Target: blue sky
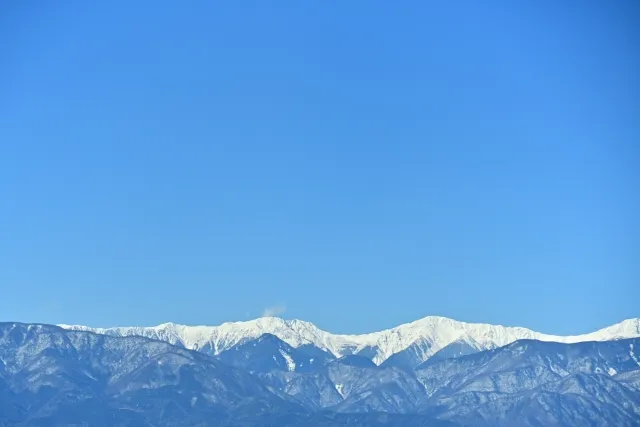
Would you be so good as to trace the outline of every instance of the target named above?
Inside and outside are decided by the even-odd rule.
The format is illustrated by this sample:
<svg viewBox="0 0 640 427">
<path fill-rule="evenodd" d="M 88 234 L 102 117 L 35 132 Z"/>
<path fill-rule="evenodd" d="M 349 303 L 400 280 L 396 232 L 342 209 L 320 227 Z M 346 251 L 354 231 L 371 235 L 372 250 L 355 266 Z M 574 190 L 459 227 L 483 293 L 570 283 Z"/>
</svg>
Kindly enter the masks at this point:
<svg viewBox="0 0 640 427">
<path fill-rule="evenodd" d="M 550 333 L 580 333 L 639 315 L 640 280 L 640 59 L 637 3 L 630 1 L 423 2 L 352 1 L 292 2 L 171 1 L 11 3 L 0 14 L 0 314 L 3 320 L 107 326 L 162 323 L 211 324 L 257 317 L 268 307 L 286 307 L 283 317 L 302 318 L 334 332 L 369 332 L 433 314 L 462 320 L 524 326 Z"/>
</svg>

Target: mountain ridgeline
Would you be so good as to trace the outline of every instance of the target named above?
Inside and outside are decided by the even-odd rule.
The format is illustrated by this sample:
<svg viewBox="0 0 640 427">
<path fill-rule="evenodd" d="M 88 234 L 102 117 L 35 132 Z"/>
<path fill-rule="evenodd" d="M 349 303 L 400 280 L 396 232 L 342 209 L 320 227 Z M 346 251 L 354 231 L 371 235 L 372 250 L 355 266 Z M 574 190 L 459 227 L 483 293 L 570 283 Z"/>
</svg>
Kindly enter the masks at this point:
<svg viewBox="0 0 640 427">
<path fill-rule="evenodd" d="M 378 365 L 386 361 L 395 366 L 414 368 L 441 351 L 437 357 L 447 357 L 466 354 L 500 347 L 521 339 L 532 339 L 542 341 L 571 343 L 587 341 L 604 341 L 625 338 L 640 337 L 640 319 L 630 319 L 592 333 L 575 336 L 557 336 L 539 333 L 525 328 L 461 322 L 439 316 L 431 316 L 387 330 L 359 335 L 344 335 L 334 334 L 321 330 L 312 323 L 299 320 L 286 320 L 274 317 L 265 317 L 249 321 L 225 323 L 219 326 L 188 326 L 168 323 L 153 327 L 92 328 L 74 325 L 58 325 L 66 329 L 86 331 L 115 336 L 142 336 L 167 342 L 215 356 L 249 340 L 258 338 L 266 333 L 271 334 L 295 348 L 305 347 L 310 351 L 317 350 L 338 357 L 355 354 L 369 358 Z"/>
<path fill-rule="evenodd" d="M 465 324 L 442 318 L 430 318 L 387 331 L 361 336 L 342 336 L 325 333 L 305 322 L 269 318 L 225 327 L 162 326 L 155 328 L 125 328 L 94 330 L 89 328 L 0 322 L 0 426 L 257 426 L 262 425 L 295 426 L 484 426 L 488 427 L 591 426 L 640 427 L 640 335 L 636 318 L 586 336 L 539 339 L 550 337 L 520 328 Z M 518 333 L 528 337 L 512 339 Z"/>
</svg>

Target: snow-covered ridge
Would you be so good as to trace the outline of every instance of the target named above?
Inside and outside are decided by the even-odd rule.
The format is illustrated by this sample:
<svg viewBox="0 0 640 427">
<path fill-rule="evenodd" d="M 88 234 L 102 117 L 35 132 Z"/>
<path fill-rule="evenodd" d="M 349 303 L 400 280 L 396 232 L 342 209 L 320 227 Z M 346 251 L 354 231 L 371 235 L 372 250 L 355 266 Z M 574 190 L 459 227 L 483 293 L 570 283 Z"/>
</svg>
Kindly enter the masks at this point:
<svg viewBox="0 0 640 427">
<path fill-rule="evenodd" d="M 321 330 L 311 323 L 299 320 L 286 320 L 275 317 L 265 317 L 249 321 L 224 323 L 218 326 L 190 326 L 168 323 L 153 327 L 90 328 L 85 326 L 69 325 L 58 325 L 66 329 L 89 331 L 97 333 L 118 336 L 143 336 L 202 351 L 213 354 L 218 354 L 244 341 L 257 338 L 266 333 L 271 333 L 294 347 L 310 344 L 329 352 L 338 357 L 356 353 L 365 349 L 373 350 L 374 355 L 372 359 L 377 364 L 381 363 L 392 355 L 407 349 L 415 343 L 420 352 L 419 357 L 423 362 L 439 350 L 456 341 L 464 342 L 480 351 L 506 345 L 520 339 L 531 339 L 567 343 L 590 341 L 602 341 L 640 337 L 640 318 L 630 319 L 592 333 L 575 336 L 556 336 L 539 333 L 525 328 L 460 322 L 444 317 L 430 316 L 419 320 L 390 329 L 362 335 L 344 335 L 334 334 Z"/>
</svg>

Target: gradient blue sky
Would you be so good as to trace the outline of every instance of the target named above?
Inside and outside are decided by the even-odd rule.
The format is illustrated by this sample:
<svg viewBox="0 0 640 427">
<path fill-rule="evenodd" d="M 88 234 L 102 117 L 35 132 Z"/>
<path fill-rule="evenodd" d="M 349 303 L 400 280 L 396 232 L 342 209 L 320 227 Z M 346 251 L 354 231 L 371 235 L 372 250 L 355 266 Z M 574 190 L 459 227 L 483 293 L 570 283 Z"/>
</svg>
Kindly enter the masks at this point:
<svg viewBox="0 0 640 427">
<path fill-rule="evenodd" d="M 364 332 L 390 327 L 428 315 L 443 315 L 461 320 L 525 326 L 549 333 L 581 333 L 640 315 L 640 88 L 639 9 L 637 1 L 403 1 L 189 1 L 125 1 L 11 2 L 0 6 L 0 315 L 5 320 L 103 326 L 163 323 L 210 324 L 257 317 L 269 306 L 286 306 L 284 317 L 305 319 L 334 332 Z"/>
</svg>

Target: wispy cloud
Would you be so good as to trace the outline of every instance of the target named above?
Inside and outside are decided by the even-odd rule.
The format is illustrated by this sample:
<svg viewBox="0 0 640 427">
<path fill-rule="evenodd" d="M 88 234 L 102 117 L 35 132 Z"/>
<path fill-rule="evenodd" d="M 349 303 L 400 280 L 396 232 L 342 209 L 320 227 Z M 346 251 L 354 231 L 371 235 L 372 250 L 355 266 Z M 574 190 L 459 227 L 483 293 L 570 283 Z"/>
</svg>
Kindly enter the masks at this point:
<svg viewBox="0 0 640 427">
<path fill-rule="evenodd" d="M 275 306 L 270 306 L 264 309 L 262 315 L 262 317 L 270 317 L 279 316 L 285 313 L 287 308 L 283 305 L 273 305 Z"/>
</svg>

